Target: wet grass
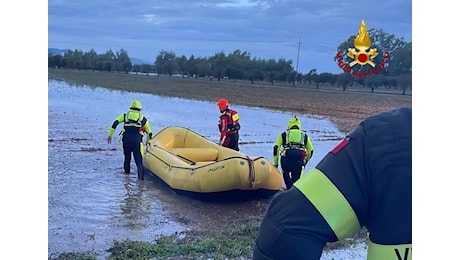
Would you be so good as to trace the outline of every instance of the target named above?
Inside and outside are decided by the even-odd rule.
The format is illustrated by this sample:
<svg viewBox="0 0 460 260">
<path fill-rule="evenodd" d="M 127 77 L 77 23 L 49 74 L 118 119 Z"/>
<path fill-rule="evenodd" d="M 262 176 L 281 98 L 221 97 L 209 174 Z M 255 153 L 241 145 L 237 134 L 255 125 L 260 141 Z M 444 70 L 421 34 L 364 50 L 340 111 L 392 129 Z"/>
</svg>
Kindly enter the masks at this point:
<svg viewBox="0 0 460 260">
<path fill-rule="evenodd" d="M 183 239 L 180 234 L 168 236 L 163 236 L 159 238 L 153 243 L 138 241 L 125 240 L 121 241 L 114 241 L 113 247 L 109 250 L 110 255 L 107 259 L 114 260 L 137 259 L 213 259 L 217 260 L 222 259 L 252 259 L 252 251 L 255 239 L 257 235 L 260 220 L 255 220 L 243 222 L 237 221 L 228 224 L 226 228 L 212 231 L 211 232 L 193 231 L 188 232 Z M 325 248 L 325 251 L 341 248 L 346 248 L 364 240 L 366 236 L 366 231 L 365 229 L 350 238 L 336 243 L 328 243 Z M 63 253 L 52 260 L 90 260 L 97 259 L 96 253 L 90 252 L 82 252 L 80 253 Z"/>
<path fill-rule="evenodd" d="M 97 260 L 97 257 L 95 253 L 91 252 L 79 252 L 75 253 L 71 252 L 69 253 L 63 253 L 61 254 L 57 257 L 50 257 L 47 259 L 52 260 Z"/>
<path fill-rule="evenodd" d="M 179 234 L 168 236 L 162 236 L 153 243 L 126 240 L 122 241 L 114 241 L 113 247 L 109 250 L 110 254 L 109 259 L 114 260 L 137 259 L 251 259 L 253 243 L 256 237 L 260 221 L 253 220 L 246 222 L 235 221 L 234 223 L 229 223 L 225 229 L 214 230 L 210 233 L 201 231 L 189 231 L 184 238 Z M 62 253 L 58 257 L 49 259 L 58 260 L 88 260 L 97 259 L 97 254 L 93 252 L 81 252 L 79 253 Z"/>
<path fill-rule="evenodd" d="M 111 255 L 109 259 L 119 260 L 124 259 L 215 259 L 251 259 L 253 243 L 256 237 L 259 224 L 258 220 L 250 222 L 237 222 L 229 224 L 228 227 L 213 234 L 209 234 L 200 232 L 191 232 L 184 238 L 180 238 L 176 235 L 163 237 L 157 240 L 155 244 L 133 241 L 116 241 L 111 251 Z"/>
<path fill-rule="evenodd" d="M 318 89 L 314 86 L 303 85 L 295 87 L 284 84 L 271 85 L 267 83 L 252 84 L 248 82 L 228 80 L 220 81 L 205 79 L 192 79 L 146 76 L 103 72 L 49 69 L 48 74 L 49 79 L 64 81 L 72 85 L 84 85 L 92 87 L 101 87 L 117 90 L 147 93 L 162 96 L 168 96 L 207 101 L 215 101 L 223 97 L 227 98 L 233 104 L 257 107 L 308 115 L 320 116 L 330 119 L 337 127 L 341 131 L 346 133 L 354 129 L 361 120 L 370 115 L 377 113 L 404 106 L 412 106 L 412 95 L 401 95 L 400 90 L 378 90 L 372 93 L 367 89 L 357 88 L 344 91 L 338 88 L 322 86 Z M 194 229 L 186 233 L 184 238 L 178 235 L 160 237 L 154 244 L 138 241 L 115 241 L 110 251 L 109 259 L 251 259 L 253 245 L 264 211 L 261 210 L 246 218 L 227 221 L 227 225 L 205 229 Z M 342 241 L 327 244 L 325 251 L 340 248 L 346 248 L 354 244 L 359 243 L 366 239 L 367 231 L 363 229 L 352 237 Z M 84 252 L 76 253 L 66 252 L 53 259 L 69 260 L 98 259 L 95 252 Z"/>
</svg>

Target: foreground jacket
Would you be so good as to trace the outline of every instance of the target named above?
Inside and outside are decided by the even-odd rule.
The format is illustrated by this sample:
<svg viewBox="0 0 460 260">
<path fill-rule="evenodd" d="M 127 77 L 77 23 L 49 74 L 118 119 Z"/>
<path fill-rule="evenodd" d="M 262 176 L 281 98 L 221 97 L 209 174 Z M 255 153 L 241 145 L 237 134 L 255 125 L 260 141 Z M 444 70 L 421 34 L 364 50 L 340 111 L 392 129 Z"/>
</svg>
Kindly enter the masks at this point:
<svg viewBox="0 0 460 260">
<path fill-rule="evenodd" d="M 354 234 L 365 226 L 369 232 L 368 259 L 377 260 L 396 260 L 412 258 L 412 108 L 402 108 L 372 116 L 366 119 L 349 135 L 326 155 L 317 166 L 296 182 L 290 190 L 284 191 L 275 196 L 269 206 L 262 222 L 255 242 L 253 259 L 320 259 L 325 243 L 341 240 Z"/>
</svg>

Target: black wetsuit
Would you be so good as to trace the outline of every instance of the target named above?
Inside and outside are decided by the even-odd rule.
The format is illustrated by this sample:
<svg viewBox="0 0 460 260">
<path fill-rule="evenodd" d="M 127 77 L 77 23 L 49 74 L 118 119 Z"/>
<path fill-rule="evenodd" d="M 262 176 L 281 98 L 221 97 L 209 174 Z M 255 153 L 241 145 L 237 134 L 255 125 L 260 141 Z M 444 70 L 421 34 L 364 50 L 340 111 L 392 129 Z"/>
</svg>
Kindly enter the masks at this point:
<svg viewBox="0 0 460 260">
<path fill-rule="evenodd" d="M 152 133 L 149 121 L 137 110 L 132 110 L 132 109 L 126 113 L 121 114 L 116 118 L 112 124 L 108 135 L 111 137 L 117 127 L 120 123 L 124 123 L 122 134 L 122 144 L 124 157 L 124 161 L 123 165 L 125 174 L 130 174 L 130 169 L 131 157 L 133 157 L 137 167 L 138 179 L 143 180 L 144 178 L 144 171 L 142 159 L 142 151 L 141 153 L 142 138 L 145 131 L 150 139 L 152 137 Z"/>
</svg>

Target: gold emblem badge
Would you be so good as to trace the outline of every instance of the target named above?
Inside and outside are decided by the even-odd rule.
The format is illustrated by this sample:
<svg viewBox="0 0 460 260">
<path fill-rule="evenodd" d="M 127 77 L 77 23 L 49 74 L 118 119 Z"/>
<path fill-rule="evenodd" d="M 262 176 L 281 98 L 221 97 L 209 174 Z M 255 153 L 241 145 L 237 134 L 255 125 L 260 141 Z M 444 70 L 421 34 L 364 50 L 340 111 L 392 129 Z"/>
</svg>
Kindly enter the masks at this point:
<svg viewBox="0 0 460 260">
<path fill-rule="evenodd" d="M 373 48 L 367 51 L 371 46 L 371 41 L 367 30 L 366 25 L 364 20 L 362 20 L 358 33 L 354 41 L 354 48 L 348 48 L 347 56 L 355 60 L 348 65 L 353 66 L 356 64 L 363 65 L 368 64 L 375 68 L 375 63 L 370 60 L 374 58 L 378 55 L 377 49 Z"/>
<path fill-rule="evenodd" d="M 364 20 L 362 20 L 357 34 L 354 41 L 354 48 L 348 48 L 347 56 L 354 60 L 348 63 L 348 64 L 344 62 L 344 59 L 340 50 L 336 55 L 339 67 L 344 70 L 345 73 L 350 73 L 354 76 L 361 77 L 370 76 L 378 73 L 382 70 L 389 59 L 389 53 L 385 50 L 383 59 L 380 65 L 376 69 L 372 69 L 365 72 L 361 71 L 353 70 L 351 69 L 356 65 L 364 66 L 369 65 L 373 68 L 377 65 L 373 61 L 379 54 L 377 48 L 371 48 L 372 44 L 369 34 L 367 30 L 366 25 Z"/>
</svg>

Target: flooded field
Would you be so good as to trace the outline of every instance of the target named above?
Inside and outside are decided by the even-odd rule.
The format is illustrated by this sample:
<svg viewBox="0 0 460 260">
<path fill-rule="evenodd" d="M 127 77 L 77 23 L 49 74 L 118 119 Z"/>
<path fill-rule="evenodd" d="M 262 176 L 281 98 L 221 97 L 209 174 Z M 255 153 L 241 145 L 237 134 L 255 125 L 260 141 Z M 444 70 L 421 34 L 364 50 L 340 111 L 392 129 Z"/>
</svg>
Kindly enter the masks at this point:
<svg viewBox="0 0 460 260">
<path fill-rule="evenodd" d="M 235 218 L 248 219 L 263 214 L 271 198 L 234 202 L 207 202 L 189 198 L 176 194 L 163 184 L 151 181 L 138 181 L 134 170 L 130 175 L 123 174 L 121 140 L 117 134 L 122 129 L 119 125 L 111 145 L 106 143 L 107 132 L 114 119 L 121 113 L 126 112 L 130 101 L 134 98 L 139 99 L 143 106 L 143 113 L 149 120 L 154 133 L 166 126 L 185 126 L 217 143 L 219 137 L 217 126 L 219 111 L 214 103 L 162 97 L 137 93 L 113 91 L 101 88 L 78 87 L 55 81 L 48 81 L 48 255 L 56 257 L 59 253 L 68 252 L 94 251 L 103 259 L 108 255 L 106 251 L 110 248 L 114 240 L 136 240 L 152 242 L 161 235 L 182 234 L 192 228 L 211 228 L 217 225 L 225 225 L 226 220 Z M 293 114 L 246 107 L 232 106 L 240 115 L 242 128 L 240 134 L 240 150 L 246 154 L 263 156 L 272 161 L 272 146 L 278 135 L 286 129 L 288 120 Z M 321 118 L 298 115 L 302 122 L 302 128 L 309 132 L 315 147 L 314 157 L 309 163 L 306 170 L 311 168 L 344 136 L 328 121 Z M 136 168 L 133 160 L 132 169 Z"/>
</svg>

